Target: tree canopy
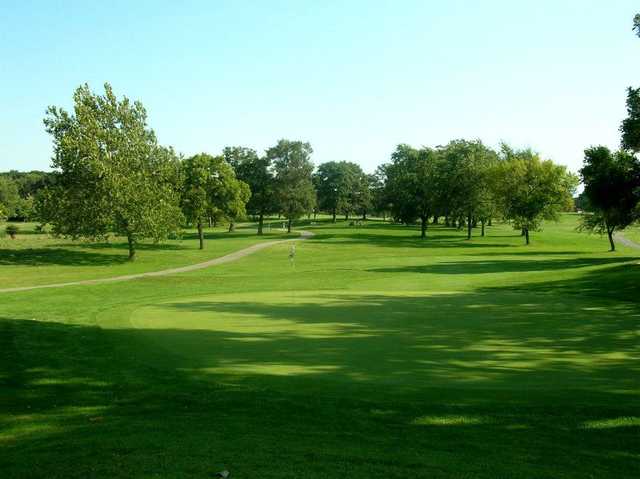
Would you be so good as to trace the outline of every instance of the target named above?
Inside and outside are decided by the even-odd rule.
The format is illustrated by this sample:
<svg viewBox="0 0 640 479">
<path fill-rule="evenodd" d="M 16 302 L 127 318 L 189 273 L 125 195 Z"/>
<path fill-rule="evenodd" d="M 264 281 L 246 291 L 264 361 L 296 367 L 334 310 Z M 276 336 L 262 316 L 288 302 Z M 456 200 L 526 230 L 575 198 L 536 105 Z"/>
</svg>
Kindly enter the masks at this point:
<svg viewBox="0 0 640 479">
<path fill-rule="evenodd" d="M 309 157 L 313 151 L 309 143 L 281 139 L 277 145 L 268 149 L 266 155 L 273 163 L 275 175 L 275 186 L 278 209 L 288 221 L 287 231 L 291 231 L 292 221 L 309 212 L 316 206 L 316 194 L 312 179 L 312 174 L 314 167 Z"/>
<path fill-rule="evenodd" d="M 585 150 L 584 166 L 580 171 L 584 185 L 584 193 L 591 213 L 583 216 L 582 228 L 600 233 L 607 233 L 610 244 L 611 250 L 615 250 L 613 234 L 616 229 L 623 229 L 636 220 L 638 216 L 637 208 L 640 192 L 640 162 L 631 154 L 624 151 L 612 152 L 605 146 L 596 146 Z"/>
<path fill-rule="evenodd" d="M 516 228 L 521 229 L 524 233 L 526 244 L 530 243 L 530 232 L 539 230 L 543 220 L 557 220 L 559 213 L 571 209 L 573 202 L 572 195 L 578 183 L 576 176 L 566 171 L 566 167 L 554 164 L 551 160 L 541 160 L 539 155 L 527 149 L 516 151 L 506 148 L 504 160 L 496 164 L 495 168 L 496 176 L 495 181 L 497 196 L 501 204 L 502 213 L 504 218 L 512 222 Z"/>
<path fill-rule="evenodd" d="M 44 221 L 52 224 L 54 233 L 74 237 L 103 238 L 112 233 L 125 236 L 129 246 L 129 259 L 134 259 L 137 242 L 144 237 L 159 241 L 178 228 L 183 218 L 179 206 L 179 187 L 176 183 L 177 158 L 173 150 L 159 146 L 154 133 L 147 125 L 147 113 L 141 103 L 129 101 L 126 97 L 118 100 L 109 84 L 104 85 L 104 95 L 94 94 L 86 84 L 75 90 L 73 114 L 55 106 L 49 107 L 44 123 L 54 142 L 53 184 L 46 188 L 39 203 L 40 216 Z"/>
<path fill-rule="evenodd" d="M 404 144 L 397 146 L 391 157 L 391 161 L 385 168 L 387 197 L 392 198 L 391 211 L 395 218 L 406 223 L 411 223 L 419 219 L 421 224 L 421 237 L 425 239 L 428 219 L 434 213 L 438 202 L 437 188 L 439 168 L 439 156 L 434 150 L 427 148 L 416 149 Z"/>
<path fill-rule="evenodd" d="M 277 210 L 275 179 L 272 169 L 272 159 L 266 156 L 260 157 L 255 151 L 249 148 L 239 147 L 227 147 L 223 150 L 223 154 L 228 163 L 232 165 L 239 180 L 247 184 L 251 193 L 251 197 L 246 205 L 247 212 L 257 217 L 258 221 L 258 235 L 263 234 L 264 217 Z"/>
</svg>

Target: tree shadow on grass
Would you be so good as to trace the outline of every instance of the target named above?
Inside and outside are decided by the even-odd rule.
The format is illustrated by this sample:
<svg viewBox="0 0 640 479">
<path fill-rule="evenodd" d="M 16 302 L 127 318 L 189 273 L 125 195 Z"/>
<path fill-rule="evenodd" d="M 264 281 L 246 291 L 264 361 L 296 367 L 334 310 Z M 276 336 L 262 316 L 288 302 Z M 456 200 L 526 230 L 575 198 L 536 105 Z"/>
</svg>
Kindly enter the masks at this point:
<svg viewBox="0 0 640 479">
<path fill-rule="evenodd" d="M 408 247 L 429 249 L 434 248 L 497 248 L 512 247 L 512 244 L 467 240 L 465 236 L 439 234 L 422 239 L 418 236 L 406 236 L 384 235 L 372 233 L 357 232 L 337 233 L 325 233 L 317 232 L 315 236 L 307 241 L 316 242 L 322 242 L 326 241 L 339 242 L 347 244 L 363 244 L 376 246 L 400 248 L 408 248 Z"/>
<path fill-rule="evenodd" d="M 526 291 L 532 293 L 552 293 L 577 296 L 593 296 L 613 300 L 619 300 L 637 303 L 640 299 L 640 265 L 636 258 L 631 258 L 632 261 L 619 264 L 613 261 L 609 267 L 586 272 L 577 277 L 535 283 L 515 284 L 513 286 L 496 288 L 485 288 L 481 291 L 490 292 L 498 292 L 506 290 L 517 291 Z M 629 258 L 620 258 L 624 260 Z"/>
<path fill-rule="evenodd" d="M 443 262 L 430 264 L 367 269 L 367 271 L 385 273 L 420 273 L 443 274 L 475 274 L 542 271 L 565 270 L 595 266 L 600 266 L 632 262 L 638 259 L 633 257 L 616 257 L 607 258 L 588 257 L 578 258 L 556 259 L 526 259 L 521 260 L 507 259 L 491 260 Z"/>
<path fill-rule="evenodd" d="M 95 250 L 107 250 L 128 251 L 128 244 L 125 242 L 120 241 L 116 242 L 78 242 L 68 243 L 60 245 L 68 247 Z M 188 246 L 174 240 L 175 241 L 159 242 L 157 243 L 149 242 L 136 243 L 136 250 L 141 251 L 176 251 L 190 249 Z"/>
<path fill-rule="evenodd" d="M 4 477 L 134 477 L 139 476 L 206 477 L 224 468 L 244 477 L 285 478 L 343 478 L 348 470 L 350 477 L 448 477 L 453 472 L 478 477 L 527 477 L 533 469 L 545 477 L 579 477 L 595 473 L 600 477 L 633 477 L 637 470 L 637 398 L 624 392 L 633 385 L 637 364 L 627 355 L 638 346 L 628 334 L 633 306 L 600 312 L 585 322 L 584 312 L 570 306 L 519 295 L 497 298 L 494 292 L 485 294 L 390 297 L 382 295 L 320 295 L 319 302 L 301 298 L 298 304 L 207 300 L 159 305 L 157 310 L 175 314 L 173 328 L 108 330 L 92 327 L 0 318 L 0 466 Z M 192 314 L 200 315 L 199 328 L 183 323 Z M 229 322 L 229 313 L 241 318 Z"/>
<path fill-rule="evenodd" d="M 20 266 L 34 266 L 57 265 L 80 266 L 107 266 L 126 263 L 127 259 L 127 255 L 116 255 L 88 252 L 76 249 L 52 248 L 34 248 L 32 249 L 0 249 L 0 265 L 7 266 L 11 265 Z"/>
</svg>

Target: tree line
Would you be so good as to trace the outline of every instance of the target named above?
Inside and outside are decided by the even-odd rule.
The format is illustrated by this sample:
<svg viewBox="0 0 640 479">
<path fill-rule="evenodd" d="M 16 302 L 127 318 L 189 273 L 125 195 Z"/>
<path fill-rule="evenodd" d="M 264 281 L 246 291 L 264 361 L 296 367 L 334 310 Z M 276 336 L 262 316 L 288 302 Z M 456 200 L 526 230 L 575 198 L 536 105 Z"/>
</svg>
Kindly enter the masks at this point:
<svg viewBox="0 0 640 479">
<path fill-rule="evenodd" d="M 145 237 L 160 241 L 189 223 L 198 230 L 200 249 L 204 247 L 204 228 L 225 220 L 232 231 L 236 222 L 249 214 L 256 219 L 259 234 L 263 234 L 265 216 L 276 214 L 285 218 L 290 232 L 293 221 L 305 214 L 329 213 L 335 223 L 337 215 L 367 217 L 370 213 L 408 224 L 419 222 L 422 239 L 426 237 L 429 221 L 466 229 L 469 240 L 476 225 L 484 236 L 486 227 L 495 218 L 512 222 L 529 244 L 531 231 L 539 230 L 544 220 L 556 219 L 561 211 L 570 209 L 578 177 L 529 149 L 518 150 L 504 144 L 496 151 L 477 140 L 454 140 L 443 146 L 415 148 L 405 143 L 397 146 L 389 162 L 379 166 L 373 174 L 366 174 L 359 165 L 346 161 L 330 161 L 315 168 L 311 160 L 312 150 L 310 143 L 283 139 L 260 155 L 250 147 L 226 147 L 219 156 L 203 153 L 186 158 L 159 144 L 153 131 L 147 126 L 147 112 L 141 103 L 117 98 L 108 83 L 103 95 L 93 93 L 86 84 L 75 90 L 73 113 L 51 106 L 43 122 L 54 143 L 53 172 L 0 172 L 0 219 L 35 220 L 51 225 L 53 234 L 79 238 L 101 239 L 113 234 L 127 237 L 130 260 L 135 257 L 137 243 Z M 583 166 L 579 173 L 585 190 L 576 200 L 576 206 L 584 212 L 581 229 L 608 235 L 611 250 L 615 250 L 614 232 L 640 220 L 640 88 L 627 88 L 627 116 L 621 124 L 621 149 L 613 152 L 603 145 L 586 148 Z M 640 13 L 634 17 L 633 30 L 640 38 Z"/>
<path fill-rule="evenodd" d="M 569 209 L 577 178 L 564 167 L 542 159 L 530 150 L 515 150 L 504 144 L 497 152 L 478 141 L 454 140 L 444 146 L 415 148 L 401 143 L 395 150 L 389 162 L 378 167 L 374 174 L 366 174 L 357 164 L 345 161 L 324 163 L 315 168 L 311 160 L 312 148 L 310 143 L 283 139 L 260 155 L 254 149 L 238 146 L 225 148 L 219 156 L 203 153 L 186 158 L 158 142 L 154 132 L 147 126 L 147 113 L 141 103 L 117 97 L 108 83 L 103 94 L 95 94 L 86 84 L 75 90 L 73 112 L 50 106 L 43 122 L 53 141 L 52 172 L 43 176 L 37 187 L 25 180 L 25 191 L 33 205 L 33 218 L 50 225 L 54 234 L 77 238 L 103 239 L 114 233 L 127 238 L 130 259 L 135 258 L 137 243 L 144 238 L 160 241 L 189 223 L 197 229 L 200 247 L 204 248 L 204 229 L 225 220 L 232 231 L 235 223 L 249 214 L 256 219 L 259 234 L 263 234 L 265 217 L 276 214 L 284 218 L 290 232 L 293 221 L 306 214 L 329 213 L 335 222 L 339 214 L 348 219 L 354 215 L 364 219 L 372 213 L 407 225 L 419 221 L 423 239 L 430 221 L 467 228 L 467 237 L 471 238 L 473 228 L 479 225 L 483 234 L 487 224 L 497 218 L 509 221 L 520 230 L 528 244 L 530 232 L 539 229 L 543 220 L 556 218 L 560 211 Z"/>
</svg>

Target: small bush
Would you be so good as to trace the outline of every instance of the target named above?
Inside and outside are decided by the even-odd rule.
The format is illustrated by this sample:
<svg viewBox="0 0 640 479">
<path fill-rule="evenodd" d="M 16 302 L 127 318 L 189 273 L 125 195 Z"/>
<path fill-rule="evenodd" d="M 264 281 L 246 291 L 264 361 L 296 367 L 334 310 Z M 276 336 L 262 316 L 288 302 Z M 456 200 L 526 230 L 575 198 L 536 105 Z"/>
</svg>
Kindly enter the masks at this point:
<svg viewBox="0 0 640 479">
<path fill-rule="evenodd" d="M 9 224 L 5 229 L 6 234 L 7 234 L 12 238 L 10 239 L 15 239 L 16 234 L 20 231 L 18 226 L 13 224 Z"/>
</svg>

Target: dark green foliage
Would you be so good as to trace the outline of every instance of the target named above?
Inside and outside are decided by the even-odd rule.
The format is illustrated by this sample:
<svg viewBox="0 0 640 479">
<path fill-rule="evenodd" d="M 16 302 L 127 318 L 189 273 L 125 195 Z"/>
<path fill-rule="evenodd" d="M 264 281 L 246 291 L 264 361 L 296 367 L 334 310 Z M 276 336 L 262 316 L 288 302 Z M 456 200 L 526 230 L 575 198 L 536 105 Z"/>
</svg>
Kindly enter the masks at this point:
<svg viewBox="0 0 640 479">
<path fill-rule="evenodd" d="M 316 194 L 312 179 L 313 165 L 310 160 L 310 156 L 313 151 L 309 143 L 298 141 L 283 140 L 279 141 L 277 145 L 267 150 L 266 155 L 273 164 L 275 175 L 275 189 L 278 209 L 288 221 L 288 231 L 291 231 L 292 221 L 304 214 L 312 211 L 316 204 Z"/>
<path fill-rule="evenodd" d="M 386 181 L 386 196 L 391 199 L 391 212 L 396 219 L 405 223 L 412 223 L 420 219 L 421 227 L 421 237 L 425 239 L 428 219 L 435 212 L 438 204 L 439 157 L 436 151 L 428 148 L 417 150 L 405 144 L 400 144 L 392 155 L 392 161 L 385 167 Z"/>
<path fill-rule="evenodd" d="M 275 178 L 272 169 L 272 160 L 268 157 L 259 157 L 255 151 L 251 149 L 242 147 L 227 147 L 223 149 L 223 154 L 227 162 L 234 168 L 237 178 L 247 184 L 251 193 L 250 199 L 246 205 L 246 209 L 248 213 L 257 217 L 258 221 L 258 234 L 262 234 L 264 217 L 277 210 L 277 204 Z"/>
<path fill-rule="evenodd" d="M 640 162 L 632 155 L 624 151 L 612 152 L 605 146 L 597 146 L 585 150 L 584 166 L 580 171 L 584 185 L 584 194 L 588 201 L 591 213 L 583 217 L 582 228 L 600 233 L 607 233 L 612 251 L 616 249 L 612 235 L 616 229 L 624 229 L 637 219 L 638 215 L 637 206 L 640 199 Z"/>
<path fill-rule="evenodd" d="M 622 135 L 622 148 L 635 152 L 640 152 L 640 88 L 628 88 L 627 101 L 626 99 L 627 114 L 627 118 L 624 119 L 620 128 Z"/>
<path fill-rule="evenodd" d="M 19 232 L 19 227 L 14 224 L 10 224 L 6 226 L 5 231 L 12 239 L 15 239 L 16 234 Z"/>
<path fill-rule="evenodd" d="M 343 161 L 339 162 L 332 161 L 321 164 L 313 178 L 317 193 L 319 209 L 330 213 L 335 223 L 337 214 L 344 214 L 346 219 L 353 213 L 365 214 L 370 205 L 370 196 L 368 180 L 361 168 L 355 163 Z"/>
</svg>

